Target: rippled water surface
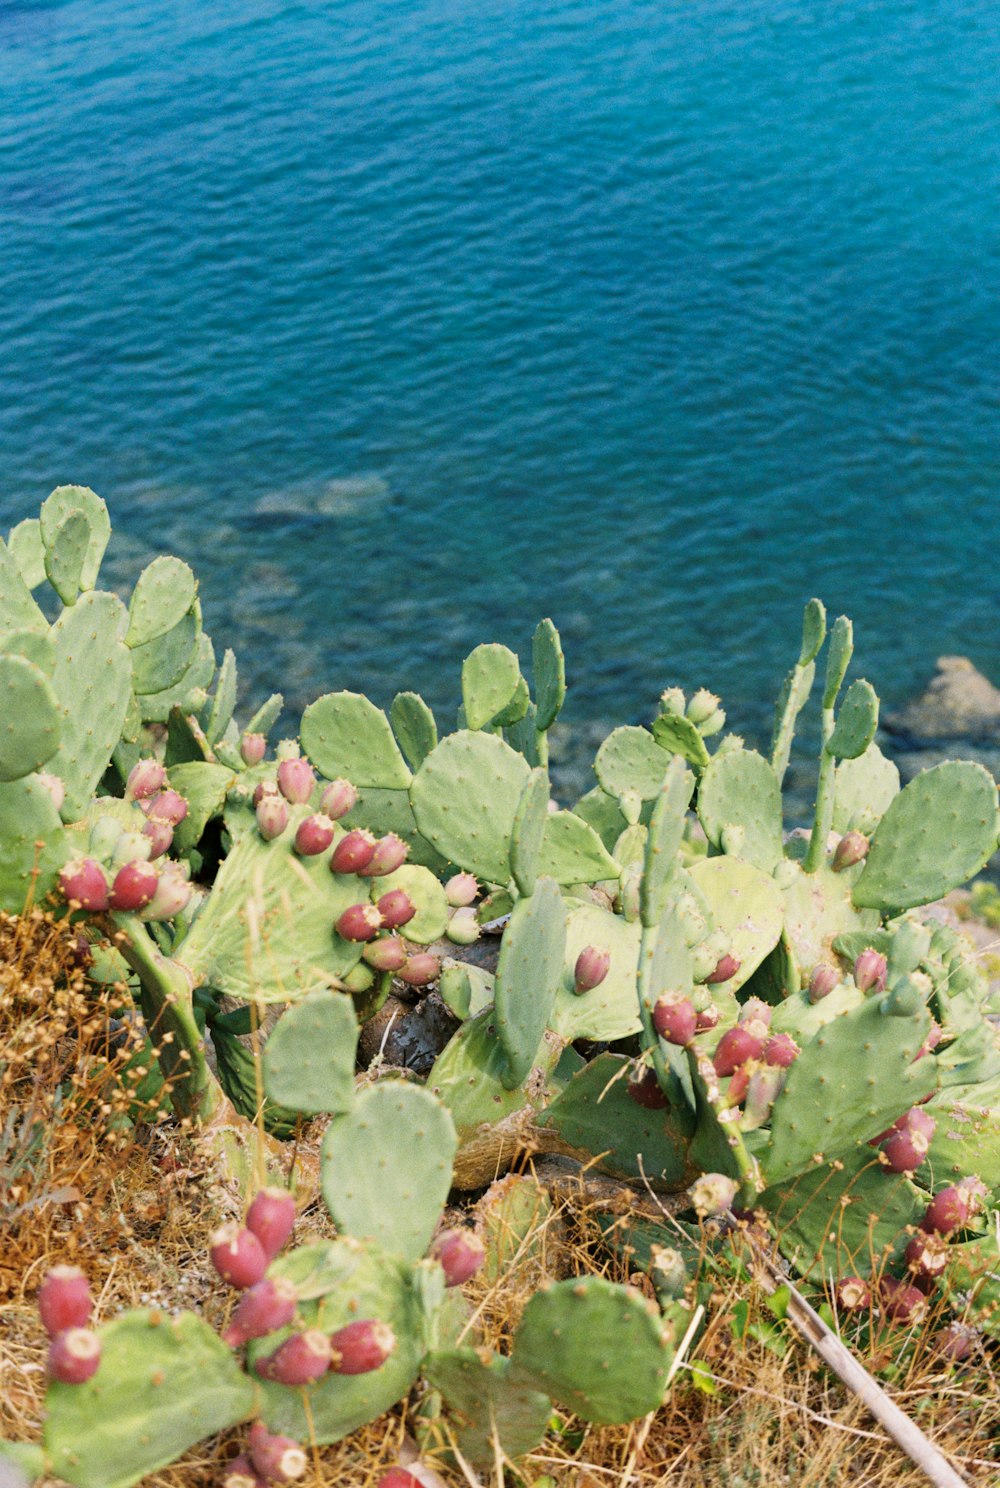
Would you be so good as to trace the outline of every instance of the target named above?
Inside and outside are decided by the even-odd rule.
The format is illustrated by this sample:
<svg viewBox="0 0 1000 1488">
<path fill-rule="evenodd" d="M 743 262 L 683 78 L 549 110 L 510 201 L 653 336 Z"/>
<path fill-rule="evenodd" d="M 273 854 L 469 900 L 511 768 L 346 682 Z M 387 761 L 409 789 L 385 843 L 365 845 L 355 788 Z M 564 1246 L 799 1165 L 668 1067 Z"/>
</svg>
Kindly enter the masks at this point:
<svg viewBox="0 0 1000 1488">
<path fill-rule="evenodd" d="M 795 648 L 799 603 L 814 591 L 856 618 L 859 668 L 897 702 L 941 651 L 962 650 L 1000 677 L 996 512 L 1000 480 L 1000 32 L 994 0 L 825 4 L 775 0 L 396 0 L 287 5 L 268 0 L 77 0 L 55 3 L 0 2 L 0 524 L 19 519 L 57 482 L 87 482 L 107 498 L 118 529 L 111 572 L 124 582 L 157 550 L 176 549 L 198 566 L 211 633 L 238 648 L 250 693 L 281 687 L 297 705 L 328 685 L 363 688 L 384 702 L 402 685 L 448 706 L 464 651 L 487 636 L 522 648 L 538 615 L 551 613 L 565 636 L 575 720 L 638 718 L 667 683 L 712 684 L 751 736 L 765 731 L 777 682 Z"/>
</svg>

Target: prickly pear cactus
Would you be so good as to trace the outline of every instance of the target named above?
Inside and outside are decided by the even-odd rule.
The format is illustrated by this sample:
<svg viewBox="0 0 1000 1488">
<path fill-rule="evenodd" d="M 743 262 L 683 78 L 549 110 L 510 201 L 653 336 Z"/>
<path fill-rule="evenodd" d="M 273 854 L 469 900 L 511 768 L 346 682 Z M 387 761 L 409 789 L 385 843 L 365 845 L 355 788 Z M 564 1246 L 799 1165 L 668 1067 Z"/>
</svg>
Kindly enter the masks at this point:
<svg viewBox="0 0 1000 1488">
<path fill-rule="evenodd" d="M 270 1101 L 309 1114 L 341 1114 L 350 1111 L 354 1097 L 354 1071 L 359 1030 L 357 1018 L 349 996 L 320 987 L 287 1011 L 268 1038 L 262 1056 L 264 1089 Z"/>
</svg>

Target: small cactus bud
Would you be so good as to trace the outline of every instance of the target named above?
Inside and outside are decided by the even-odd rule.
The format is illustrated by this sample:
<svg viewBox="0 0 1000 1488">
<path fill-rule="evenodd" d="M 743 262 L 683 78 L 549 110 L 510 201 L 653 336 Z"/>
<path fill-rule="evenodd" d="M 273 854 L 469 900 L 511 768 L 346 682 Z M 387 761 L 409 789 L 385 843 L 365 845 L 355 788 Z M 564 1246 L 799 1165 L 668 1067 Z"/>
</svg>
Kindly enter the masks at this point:
<svg viewBox="0 0 1000 1488">
<path fill-rule="evenodd" d="M 296 1313 L 298 1294 L 294 1284 L 286 1278 L 272 1278 L 266 1276 L 243 1292 L 228 1326 L 222 1335 L 223 1341 L 231 1348 L 240 1347 L 250 1340 L 262 1337 L 291 1323 Z"/>
<path fill-rule="evenodd" d="M 720 706 L 720 698 L 705 688 L 701 688 L 694 693 L 687 705 L 686 712 L 687 719 L 697 727 L 708 721 Z"/>
<path fill-rule="evenodd" d="M 459 872 L 451 877 L 444 885 L 446 898 L 449 905 L 456 908 L 466 907 L 474 904 L 479 892 L 479 883 L 473 874 L 466 872 Z"/>
<path fill-rule="evenodd" d="M 71 1328 L 85 1328 L 90 1321 L 92 1305 L 88 1279 L 79 1267 L 68 1265 L 57 1265 L 47 1272 L 39 1289 L 37 1299 L 42 1324 L 49 1336 L 53 1337 Z"/>
<path fill-rule="evenodd" d="M 330 1367 L 331 1357 L 330 1342 L 325 1334 L 314 1329 L 290 1335 L 269 1356 L 256 1360 L 256 1371 L 262 1378 L 288 1386 L 302 1386 L 320 1379 Z"/>
<path fill-rule="evenodd" d="M 167 772 L 163 765 L 155 759 L 149 758 L 137 762 L 132 768 L 127 778 L 125 789 L 125 799 L 129 801 L 143 800 L 153 795 L 164 787 L 167 781 Z"/>
<path fill-rule="evenodd" d="M 376 840 L 371 833 L 360 829 L 355 829 L 348 832 L 336 845 L 330 863 L 331 870 L 336 873 L 347 874 L 357 873 L 369 863 L 376 847 Z"/>
<path fill-rule="evenodd" d="M 610 953 L 606 948 L 589 945 L 581 950 L 576 960 L 574 968 L 574 990 L 577 995 L 582 995 L 602 984 L 608 974 L 610 967 Z"/>
<path fill-rule="evenodd" d="M 719 959 L 714 969 L 704 980 L 710 985 L 716 985 L 731 980 L 739 971 L 741 963 L 732 954 L 727 953 Z"/>
<path fill-rule="evenodd" d="M 764 1045 L 763 1056 L 766 1063 L 770 1065 L 788 1069 L 802 1051 L 788 1033 L 780 1033 L 770 1037 Z"/>
<path fill-rule="evenodd" d="M 299 757 L 282 760 L 278 766 L 277 775 L 278 789 L 287 801 L 293 804 L 303 804 L 309 801 L 316 784 L 316 779 L 313 769 L 307 760 Z"/>
<path fill-rule="evenodd" d="M 905 1264 L 919 1286 L 921 1281 L 936 1279 L 946 1270 L 949 1256 L 947 1238 L 933 1232 L 917 1232 L 907 1244 L 904 1254 Z"/>
<path fill-rule="evenodd" d="M 382 916 L 379 909 L 370 903 L 359 903 L 346 908 L 336 922 L 336 931 L 345 939 L 356 942 L 371 941 L 382 926 Z"/>
<path fill-rule="evenodd" d="M 951 1362 L 963 1362 L 971 1356 L 978 1340 L 978 1333 L 973 1327 L 956 1320 L 951 1322 L 936 1334 L 933 1343 L 934 1351 Z"/>
<path fill-rule="evenodd" d="M 673 687 L 666 690 L 661 694 L 659 708 L 660 714 L 675 715 L 683 713 L 685 709 L 685 696 L 683 690 L 678 687 Z"/>
<path fill-rule="evenodd" d="M 144 809 L 152 816 L 156 816 L 177 827 L 186 817 L 189 809 L 187 800 L 175 790 L 167 789 L 159 792 L 150 798 Z"/>
<path fill-rule="evenodd" d="M 255 808 L 259 805 L 261 800 L 270 795 L 280 795 L 276 782 L 269 780 L 259 781 L 254 789 L 252 797 L 252 803 Z"/>
<path fill-rule="evenodd" d="M 381 922 L 387 929 L 397 929 L 409 923 L 416 914 L 416 906 L 403 889 L 393 889 L 382 895 L 377 902 L 377 908 L 381 918 Z"/>
<path fill-rule="evenodd" d="M 139 859 L 121 867 L 115 876 L 108 901 L 111 909 L 122 911 L 137 911 L 148 905 L 154 896 L 159 880 L 158 870 L 149 863 Z"/>
<path fill-rule="evenodd" d="M 440 961 L 433 953 L 423 952 L 410 956 L 398 973 L 399 979 L 412 986 L 425 986 L 436 980 L 440 974 Z"/>
<path fill-rule="evenodd" d="M 265 840 L 270 841 L 281 835 L 288 825 L 289 811 L 287 802 L 276 792 L 265 792 L 256 806 L 256 818 L 258 829 Z"/>
<path fill-rule="evenodd" d="M 666 1109 L 668 1102 L 652 1069 L 643 1072 L 638 1080 L 630 1078 L 626 1086 L 627 1095 L 638 1105 L 646 1109 L 659 1110 Z"/>
<path fill-rule="evenodd" d="M 111 855 L 110 870 L 112 877 L 121 866 L 138 860 L 149 861 L 152 849 L 152 844 L 149 838 L 140 832 L 120 832 Z"/>
<path fill-rule="evenodd" d="M 109 902 L 109 891 L 103 867 L 94 858 L 78 857 L 67 862 L 59 873 L 60 889 L 68 902 L 78 904 L 81 908 L 94 912 L 98 912 L 107 909 Z"/>
<path fill-rule="evenodd" d="M 856 1276 L 848 1276 L 839 1281 L 835 1290 L 835 1294 L 838 1305 L 842 1311 L 851 1312 L 869 1308 L 871 1301 L 871 1288 L 865 1280 Z"/>
<path fill-rule="evenodd" d="M 269 1262 L 275 1259 L 289 1239 L 296 1220 L 296 1204 L 293 1195 L 286 1189 L 275 1186 L 268 1186 L 259 1190 L 253 1198 L 246 1215 L 246 1227 L 257 1237 Z"/>
<path fill-rule="evenodd" d="M 808 990 L 809 999 L 812 1004 L 818 1003 L 831 993 L 839 983 L 840 979 L 838 972 L 834 967 L 826 963 L 820 963 L 813 970 L 810 979 Z"/>
<path fill-rule="evenodd" d="M 763 1050 L 766 1028 L 755 1022 L 739 1024 L 726 1030 L 720 1039 L 713 1057 L 713 1066 L 717 1075 L 721 1078 L 732 1075 L 739 1066 L 750 1059 L 759 1059 Z"/>
<path fill-rule="evenodd" d="M 399 971 L 407 961 L 408 953 L 403 941 L 395 936 L 381 936 L 365 945 L 362 954 L 364 961 L 370 966 L 379 971 L 395 973 Z"/>
<path fill-rule="evenodd" d="M 331 1372 L 344 1375 L 356 1375 L 368 1373 L 382 1366 L 396 1347 L 396 1337 L 387 1323 L 366 1319 L 351 1322 L 333 1334 L 329 1340 Z"/>
<path fill-rule="evenodd" d="M 97 1333 L 85 1328 L 72 1327 L 56 1335 L 51 1342 L 48 1355 L 48 1372 L 53 1379 L 65 1384 L 78 1385 L 87 1382 L 97 1371 L 101 1356 L 101 1344 Z"/>
<path fill-rule="evenodd" d="M 937 1022 L 932 1020 L 927 1036 L 914 1058 L 914 1063 L 935 1049 L 941 1041 L 943 1034 L 943 1030 Z"/>
<path fill-rule="evenodd" d="M 868 838 L 858 831 L 851 831 L 842 836 L 834 852 L 831 866 L 834 872 L 840 872 L 862 861 L 866 858 L 869 848 Z"/>
<path fill-rule="evenodd" d="M 286 1483 L 302 1477 L 308 1465 L 306 1454 L 301 1445 L 288 1436 L 272 1435 L 263 1423 L 258 1421 L 251 1426 L 249 1437 L 249 1453 L 254 1467 L 261 1477 L 271 1482 Z"/>
<path fill-rule="evenodd" d="M 740 1105 L 745 1099 L 749 1091 L 752 1075 L 762 1067 L 758 1060 L 747 1060 L 739 1065 L 733 1073 L 726 1091 L 725 1100 L 727 1105 L 732 1106 Z"/>
<path fill-rule="evenodd" d="M 744 1024 L 754 1021 L 762 1023 L 766 1030 L 770 1025 L 773 1013 L 773 1008 L 761 999 L 752 995 L 740 1009 L 737 1022 Z"/>
<path fill-rule="evenodd" d="M 50 796 L 57 812 L 61 811 L 65 798 L 65 785 L 61 778 L 49 772 L 39 771 L 36 777 L 38 781 L 46 790 Z"/>
<path fill-rule="evenodd" d="M 729 1095 L 732 1096 L 732 1087 L 745 1069 L 750 1071 L 744 1102 L 744 1113 L 741 1126 L 744 1131 L 756 1130 L 768 1121 L 775 1102 L 783 1087 L 787 1077 L 785 1068 L 767 1064 L 762 1065 L 752 1062 L 738 1069 L 730 1084 Z"/>
<path fill-rule="evenodd" d="M 243 761 L 248 767 L 254 767 L 262 762 L 266 753 L 267 741 L 265 734 L 254 732 L 247 732 L 242 735 L 240 745 L 240 754 Z"/>
<path fill-rule="evenodd" d="M 296 831 L 294 841 L 295 851 L 302 856 L 314 856 L 324 852 L 332 845 L 335 829 L 333 821 L 323 814 L 317 813 L 302 819 Z"/>
<path fill-rule="evenodd" d="M 266 1481 L 256 1471 L 248 1455 L 243 1452 L 230 1461 L 226 1467 L 222 1481 L 222 1488 L 266 1488 Z"/>
<path fill-rule="evenodd" d="M 150 841 L 150 858 L 155 859 L 167 852 L 173 842 L 174 830 L 174 825 L 161 817 L 149 815 L 142 828 L 142 832 Z"/>
<path fill-rule="evenodd" d="M 887 965 L 886 957 L 870 947 L 861 951 L 854 963 L 853 974 L 856 985 L 863 992 L 873 991 L 877 993 L 883 991 L 886 985 Z"/>
<path fill-rule="evenodd" d="M 687 1270 L 683 1255 L 678 1250 L 653 1243 L 650 1249 L 650 1259 L 649 1276 L 657 1293 L 661 1300 L 675 1300 L 683 1296 L 687 1285 Z"/>
<path fill-rule="evenodd" d="M 883 1277 L 879 1284 L 879 1295 L 882 1313 L 889 1320 L 905 1326 L 913 1326 L 923 1321 L 928 1309 L 927 1298 L 919 1288 L 893 1277 Z"/>
<path fill-rule="evenodd" d="M 485 1256 L 485 1245 L 471 1229 L 454 1228 L 443 1231 L 433 1242 L 430 1254 L 441 1266 L 444 1272 L 446 1288 L 462 1285 L 474 1275 L 481 1265 Z"/>
<path fill-rule="evenodd" d="M 697 1012 L 696 1027 L 696 1033 L 709 1031 L 717 1026 L 721 1016 L 719 1008 L 712 1003 Z"/>
<path fill-rule="evenodd" d="M 698 1178 L 687 1190 L 693 1206 L 700 1219 L 721 1214 L 731 1207 L 737 1192 L 737 1185 L 733 1179 L 720 1173 L 707 1173 Z"/>
<path fill-rule="evenodd" d="M 655 1028 L 660 1037 L 671 1043 L 683 1046 L 691 1042 L 696 1030 L 697 1022 L 697 1014 L 690 999 L 677 992 L 668 992 L 658 998 L 652 1009 L 652 1020 Z"/>
<path fill-rule="evenodd" d="M 320 803 L 322 812 L 332 820 L 337 821 L 350 812 L 358 802 L 358 791 L 347 779 L 338 778 L 324 788 Z"/>
<path fill-rule="evenodd" d="M 235 1289 L 244 1290 L 254 1285 L 262 1279 L 269 1262 L 260 1241 L 252 1231 L 231 1221 L 218 1229 L 210 1236 L 210 1258 L 213 1266 L 221 1278 Z"/>
<path fill-rule="evenodd" d="M 409 852 L 409 845 L 395 833 L 389 833 L 376 841 L 375 847 L 369 860 L 358 872 L 364 877 L 384 877 L 396 871 L 405 861 Z"/>
<path fill-rule="evenodd" d="M 480 938 L 481 932 L 475 909 L 470 906 L 457 909 L 451 915 L 446 930 L 446 936 L 452 943 L 460 945 L 472 945 Z"/>
<path fill-rule="evenodd" d="M 188 881 L 186 865 L 167 860 L 161 868 L 155 892 L 142 912 L 142 918 L 151 921 L 171 920 L 186 908 L 191 898 L 192 888 Z"/>
</svg>

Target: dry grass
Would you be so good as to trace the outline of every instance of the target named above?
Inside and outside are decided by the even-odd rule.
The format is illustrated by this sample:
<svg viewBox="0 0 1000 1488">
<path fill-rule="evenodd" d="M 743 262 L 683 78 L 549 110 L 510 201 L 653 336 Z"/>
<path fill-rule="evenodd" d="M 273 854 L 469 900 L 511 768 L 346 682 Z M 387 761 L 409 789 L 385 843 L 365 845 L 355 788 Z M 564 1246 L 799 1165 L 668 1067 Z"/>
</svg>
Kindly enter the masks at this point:
<svg viewBox="0 0 1000 1488">
<path fill-rule="evenodd" d="M 96 998 L 80 973 L 77 948 L 63 928 L 39 913 L 20 921 L 0 918 L 0 1132 L 11 1133 L 0 1156 L 0 1339 L 0 1436 L 37 1440 L 42 1409 L 44 1344 L 33 1295 L 48 1265 L 74 1259 L 91 1275 L 101 1320 L 135 1304 L 194 1308 L 219 1325 L 229 1304 L 206 1267 L 205 1236 L 232 1208 L 232 1196 L 216 1187 L 191 1138 L 166 1122 L 115 1135 L 107 1127 L 122 1110 L 114 1067 L 127 1056 L 108 1039 L 116 993 Z M 538 1488 L 659 1488 L 917 1488 L 926 1481 L 790 1330 L 779 1327 L 776 1345 L 765 1289 L 749 1264 L 717 1268 L 705 1327 L 657 1415 L 624 1427 L 595 1428 L 562 1413 L 541 1447 L 505 1474 L 506 1484 Z M 974 1485 L 1000 1484 L 1000 1383 L 987 1350 L 962 1369 L 942 1368 L 927 1344 L 929 1328 L 916 1340 L 903 1330 L 862 1331 L 855 1343 L 862 1361 L 891 1380 L 892 1394 Z M 527 1299 L 543 1277 L 598 1272 L 648 1288 L 648 1282 L 600 1245 L 596 1219 L 583 1192 L 542 1211 L 497 1280 L 471 1285 L 468 1341 L 504 1348 Z M 343 1443 L 316 1451 L 303 1488 L 370 1488 L 419 1431 L 415 1397 Z M 241 1440 L 239 1431 L 195 1448 L 183 1461 L 146 1479 L 149 1488 L 211 1488 Z M 474 1473 L 449 1457 L 447 1431 L 439 1424 L 423 1445 L 429 1485 L 497 1485 L 497 1472 Z M 734 1339 L 734 1319 L 745 1302 L 762 1335 Z M 299 1239 L 327 1227 L 318 1213 L 303 1220 Z"/>
</svg>

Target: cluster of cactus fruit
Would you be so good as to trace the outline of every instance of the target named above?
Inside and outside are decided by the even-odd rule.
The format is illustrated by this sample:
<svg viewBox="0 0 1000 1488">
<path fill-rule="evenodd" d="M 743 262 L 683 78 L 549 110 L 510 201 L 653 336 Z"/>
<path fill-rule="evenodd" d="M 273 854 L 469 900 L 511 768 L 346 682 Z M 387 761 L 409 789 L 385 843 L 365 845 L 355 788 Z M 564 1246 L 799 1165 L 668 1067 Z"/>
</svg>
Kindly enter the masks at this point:
<svg viewBox="0 0 1000 1488">
<path fill-rule="evenodd" d="M 909 1318 L 929 1289 L 971 1300 L 979 1327 L 999 1332 L 987 1217 L 1000 1195 L 1000 1062 L 990 989 L 961 936 L 921 910 L 981 871 L 1000 839 L 997 785 L 980 765 L 946 761 L 905 786 L 877 745 L 878 697 L 863 679 L 842 690 L 854 647 L 850 623 L 807 605 L 799 655 L 783 686 L 767 756 L 730 734 L 714 694 L 665 691 L 650 726 L 615 728 L 595 755 L 596 785 L 568 808 L 551 801 L 547 741 L 566 694 L 563 655 L 555 626 L 543 620 L 531 640 L 531 685 L 507 646 L 479 645 L 463 663 L 457 728 L 446 734 L 418 693 L 400 692 L 387 713 L 359 693 L 330 692 L 306 708 L 296 737 L 269 744 L 284 704 L 274 696 L 241 729 L 232 652 L 217 666 L 188 567 L 159 558 L 141 574 L 128 605 L 95 587 L 111 524 L 92 491 L 62 487 L 0 549 L 0 905 L 61 904 L 91 943 L 94 979 L 120 982 L 145 1022 L 173 1108 L 218 1135 L 260 1118 L 277 1138 L 297 1131 L 301 1117 L 327 1116 L 320 1186 L 343 1240 L 277 1257 L 249 1223 L 215 1249 L 248 1280 L 226 1340 L 249 1351 L 245 1370 L 185 1321 L 192 1357 L 219 1358 L 219 1406 L 206 1431 L 254 1415 L 304 1440 L 301 1406 L 274 1394 L 288 1370 L 308 1373 L 320 1440 L 331 1440 L 400 1399 L 420 1370 L 481 1454 L 502 1419 L 510 1456 L 539 1436 L 552 1398 L 598 1420 L 652 1408 L 680 1317 L 672 1299 L 655 1321 L 628 1290 L 541 1293 L 507 1360 L 441 1341 L 444 1252 L 425 1253 L 449 1190 L 481 1188 L 523 1151 L 560 1151 L 617 1178 L 689 1196 L 694 1217 L 749 1211 L 766 1217 L 789 1264 L 804 1279 L 840 1285 L 844 1310 L 878 1301 L 888 1317 Z M 359 1032 L 392 997 L 440 1004 L 448 1030 L 417 1083 L 381 1061 L 359 1070 Z M 781 785 L 825 644 L 816 811 L 810 831 L 785 831 Z M 53 1335 L 53 1453 L 64 1476 L 85 1486 L 58 1422 L 72 1373 L 94 1366 L 86 1325 L 73 1322 Z M 595 1407 L 588 1328 L 613 1315 L 635 1341 L 631 1390 L 624 1359 Z M 366 1308 L 364 1346 L 386 1388 L 350 1390 L 338 1336 L 349 1326 L 338 1298 Z M 169 1335 L 144 1319 L 123 1326 L 115 1369 Z M 294 1306 L 288 1339 L 256 1340 L 258 1306 Z M 279 1012 L 257 1068 L 245 1037 L 271 1005 Z M 272 1437 L 261 1426 L 249 1448 L 246 1482 L 260 1480 Z M 568 1340 L 544 1354 L 541 1326 L 557 1309 Z M 47 582 L 63 607 L 51 624 L 33 593 Z M 401 1120 L 414 1141 L 397 1150 Z"/>
</svg>

